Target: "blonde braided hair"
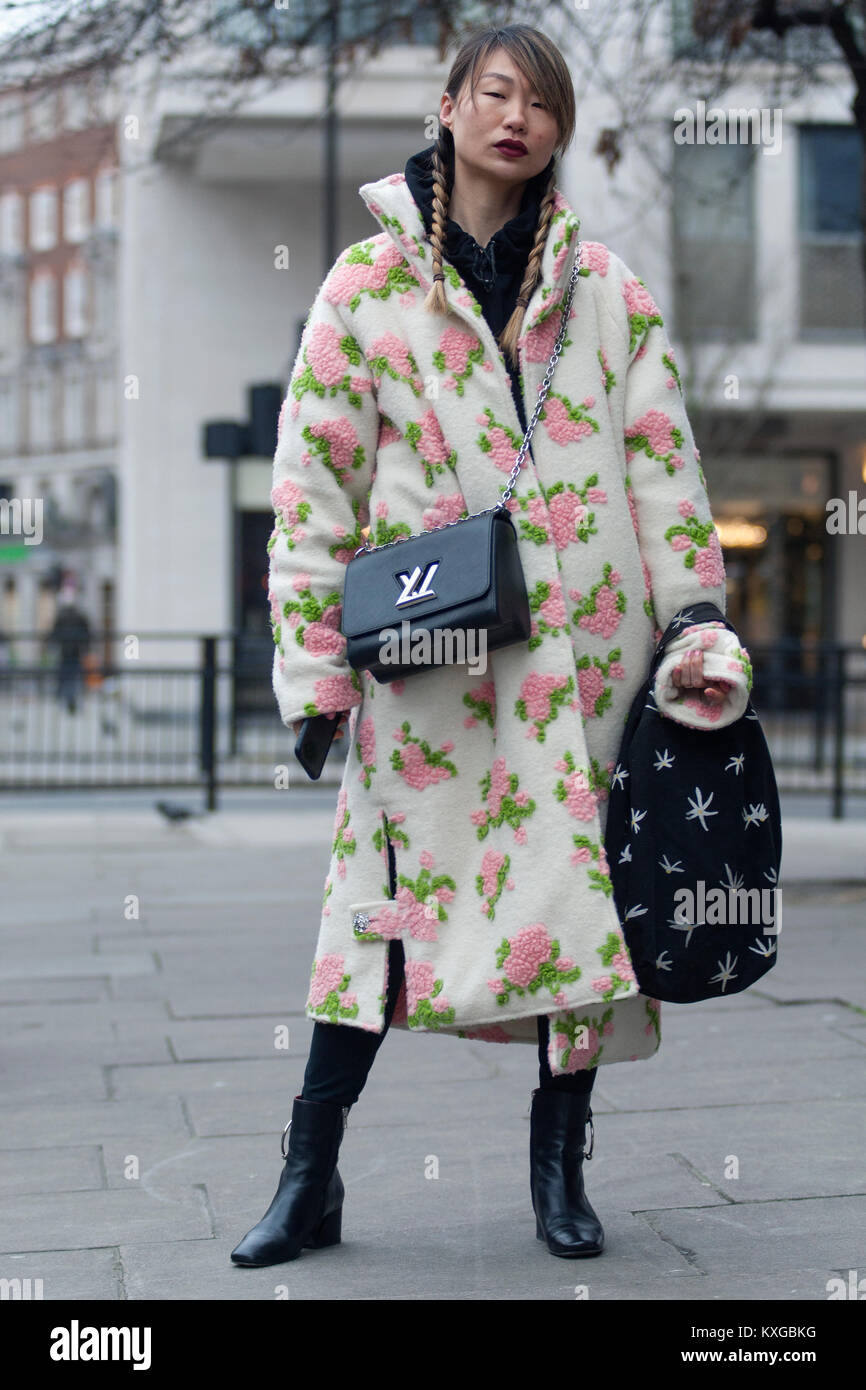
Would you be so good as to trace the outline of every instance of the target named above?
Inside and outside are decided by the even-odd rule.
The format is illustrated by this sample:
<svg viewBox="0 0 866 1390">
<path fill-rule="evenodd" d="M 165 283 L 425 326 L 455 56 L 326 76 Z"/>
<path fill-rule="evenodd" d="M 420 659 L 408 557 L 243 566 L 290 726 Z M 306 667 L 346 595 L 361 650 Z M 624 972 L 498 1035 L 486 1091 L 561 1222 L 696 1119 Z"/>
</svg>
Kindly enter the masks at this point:
<svg viewBox="0 0 866 1390">
<path fill-rule="evenodd" d="M 554 209 L 557 173 L 554 164 L 541 202 L 534 241 L 530 252 L 514 310 L 498 338 L 499 345 L 506 357 L 511 370 L 516 370 L 519 364 L 517 347 L 527 306 L 540 277 L 543 253 Z M 431 240 L 433 269 L 433 282 L 423 304 L 430 313 L 447 313 L 448 303 L 444 288 L 445 275 L 442 268 L 445 240 L 445 230 L 451 191 L 446 165 L 446 148 L 441 133 L 432 153 L 433 188 Z"/>
</svg>

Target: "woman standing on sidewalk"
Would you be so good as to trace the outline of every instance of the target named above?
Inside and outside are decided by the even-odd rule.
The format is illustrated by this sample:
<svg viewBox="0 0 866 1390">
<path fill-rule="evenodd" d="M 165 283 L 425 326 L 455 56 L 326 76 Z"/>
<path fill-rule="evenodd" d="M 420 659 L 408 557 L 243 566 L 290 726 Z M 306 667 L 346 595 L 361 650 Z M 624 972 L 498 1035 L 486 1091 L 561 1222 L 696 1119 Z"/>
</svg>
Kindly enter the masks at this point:
<svg viewBox="0 0 866 1390">
<path fill-rule="evenodd" d="M 405 169 L 359 189 L 382 232 L 346 249 L 324 280 L 307 321 L 281 416 L 274 471 L 270 598 L 275 641 L 274 686 L 283 722 L 297 730 L 304 715 L 347 711 L 351 745 L 337 804 L 332 854 L 306 1011 L 315 1024 L 302 1092 L 294 1101 L 288 1150 L 277 1192 L 266 1214 L 231 1253 L 236 1264 L 271 1265 L 340 1239 L 343 1187 L 336 1165 L 344 1127 L 389 1025 L 497 1042 L 531 1042 L 538 1047 L 539 1081 L 531 1105 L 530 1182 L 538 1235 L 557 1256 L 597 1255 L 603 1250 L 603 1227 L 584 1194 L 582 1163 L 592 1087 L 599 1065 L 651 1057 L 660 1042 L 660 1008 L 639 992 L 615 908 L 603 844 L 606 802 L 625 716 L 662 629 L 691 602 L 708 599 L 725 610 L 725 571 L 671 348 L 657 306 L 642 282 L 602 243 L 578 242 L 578 219 L 557 187 L 555 157 L 571 144 L 575 120 L 573 88 L 564 56 L 540 30 L 515 25 L 478 31 L 460 48 L 442 97 L 439 140 L 409 159 Z M 343 574 L 368 524 L 378 545 L 493 505 L 511 470 L 558 331 L 575 255 L 581 266 L 560 362 L 510 502 L 533 618 L 531 639 L 493 652 L 484 673 L 447 665 L 384 686 L 348 667 L 340 626 Z M 706 684 L 699 628 L 691 628 L 659 671 L 655 695 L 663 712 L 696 726 L 725 723 L 743 714 L 748 674 Z M 736 640 L 725 630 L 712 654 L 729 656 Z"/>
</svg>

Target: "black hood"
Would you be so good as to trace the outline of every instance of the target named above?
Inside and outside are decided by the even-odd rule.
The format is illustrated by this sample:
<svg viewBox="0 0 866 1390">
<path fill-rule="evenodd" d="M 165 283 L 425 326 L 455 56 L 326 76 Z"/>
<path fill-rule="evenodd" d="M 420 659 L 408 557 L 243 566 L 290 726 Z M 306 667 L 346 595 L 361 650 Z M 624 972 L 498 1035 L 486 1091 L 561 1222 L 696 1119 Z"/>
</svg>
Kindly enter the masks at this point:
<svg viewBox="0 0 866 1390">
<path fill-rule="evenodd" d="M 483 249 L 454 219 L 446 218 L 446 258 L 463 274 L 468 271 L 486 291 L 492 290 L 499 275 L 511 279 L 524 270 L 533 243 L 541 203 L 553 163 L 552 159 L 545 168 L 526 182 L 518 213 L 498 230 Z M 405 175 L 409 191 L 422 213 L 428 237 L 432 231 L 432 211 L 433 189 L 432 156 L 436 145 L 431 145 L 409 158 L 405 166 Z"/>
</svg>

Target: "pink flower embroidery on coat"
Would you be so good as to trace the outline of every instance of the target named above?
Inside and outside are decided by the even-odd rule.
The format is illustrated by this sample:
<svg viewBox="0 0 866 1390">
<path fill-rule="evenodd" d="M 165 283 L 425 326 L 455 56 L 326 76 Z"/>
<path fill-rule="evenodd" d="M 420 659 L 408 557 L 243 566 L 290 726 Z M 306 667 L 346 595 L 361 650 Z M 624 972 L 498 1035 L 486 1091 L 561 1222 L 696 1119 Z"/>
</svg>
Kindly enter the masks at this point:
<svg viewBox="0 0 866 1390">
<path fill-rule="evenodd" d="M 624 679 L 625 673 L 620 661 L 621 649 L 617 648 L 609 652 L 607 661 L 586 654 L 577 660 L 578 674 L 578 684 L 581 708 L 584 718 L 600 717 L 612 702 L 612 687 L 605 684 L 605 678 L 616 679 Z"/>
<path fill-rule="evenodd" d="M 372 715 L 367 715 L 357 727 L 356 748 L 359 762 L 362 770 L 359 774 L 359 779 L 368 790 L 371 784 L 372 776 L 376 769 L 376 751 L 375 722 Z"/>
<path fill-rule="evenodd" d="M 550 391 L 542 412 L 541 419 L 548 434 L 552 441 L 563 446 L 575 443 L 600 431 L 598 421 L 587 413 L 595 404 L 595 398 L 588 395 L 582 403 L 575 405 L 564 395 Z"/>
<path fill-rule="evenodd" d="M 531 633 L 528 643 L 529 650 L 533 650 L 542 643 L 543 634 L 558 636 L 561 631 L 568 631 L 569 627 L 560 579 L 551 582 L 546 580 L 540 580 L 528 594 L 531 615 Z"/>
<path fill-rule="evenodd" d="M 567 751 L 564 757 L 554 763 L 555 770 L 567 772 L 568 776 L 559 780 L 555 788 L 555 795 L 557 800 L 564 803 L 569 814 L 578 819 L 585 822 L 594 820 L 597 813 L 599 798 L 592 786 L 590 769 L 577 766 L 571 752 Z"/>
<path fill-rule="evenodd" d="M 606 562 L 602 572 L 602 579 L 592 587 L 588 596 L 584 596 L 576 589 L 569 590 L 569 596 L 579 604 L 572 615 L 572 620 L 585 630 L 608 639 L 616 632 L 626 608 L 625 592 L 617 587 L 621 582 L 621 574 Z"/>
<path fill-rule="evenodd" d="M 676 470 L 684 468 L 684 459 L 674 451 L 683 446 L 684 437 L 682 432 L 664 411 L 652 408 L 625 430 L 626 460 L 632 460 L 638 452 L 644 452 L 650 459 L 663 462 L 667 473 L 673 477 Z"/>
<path fill-rule="evenodd" d="M 437 495 L 433 500 L 431 507 L 423 511 L 423 521 L 425 528 L 431 529 L 457 520 L 468 511 L 463 493 L 459 492 Z"/>
<path fill-rule="evenodd" d="M 482 364 L 484 357 L 484 349 L 477 336 L 453 325 L 447 328 L 440 337 L 438 349 L 432 354 L 432 361 L 440 372 L 451 372 L 451 380 L 458 396 L 464 395 L 464 383 L 472 374 L 474 366 Z"/>
<path fill-rule="evenodd" d="M 431 408 L 427 410 L 419 420 L 410 422 L 406 427 L 405 436 L 422 463 L 426 485 L 432 488 L 434 481 L 434 473 L 443 473 L 448 468 L 453 469 L 456 463 L 456 453 L 446 442 L 436 414 Z"/>
<path fill-rule="evenodd" d="M 553 996 L 559 994 L 561 984 L 571 983 L 580 978 L 582 971 L 571 960 L 562 956 L 558 940 L 551 938 L 544 923 L 531 924 L 517 932 L 514 937 L 503 939 L 496 953 L 496 967 L 503 972 L 502 976 L 488 981 L 488 987 L 496 994 L 497 1004 L 508 1004 L 512 992 L 522 996 L 527 992 L 532 993 L 545 986 Z"/>
<path fill-rule="evenodd" d="M 548 673 L 532 672 L 521 684 L 519 697 L 515 704 L 515 712 L 522 721 L 532 721 L 526 736 L 544 743 L 546 726 L 557 716 L 558 709 L 574 691 L 573 677 Z"/>
<path fill-rule="evenodd" d="M 608 249 L 604 244 L 592 241 L 584 241 L 582 245 L 581 260 L 581 267 L 597 273 L 602 277 L 606 277 L 609 268 L 610 254 Z"/>
<path fill-rule="evenodd" d="M 663 326 L 663 319 L 653 297 L 642 280 L 636 277 L 625 282 L 622 289 L 629 325 L 629 354 L 633 352 L 638 343 L 642 344 L 635 355 L 635 359 L 643 355 L 646 349 L 646 341 L 653 325 Z"/>
<path fill-rule="evenodd" d="M 683 554 L 683 563 L 688 568 L 693 568 L 702 587 L 715 587 L 725 583 L 725 571 L 722 551 L 712 518 L 703 523 L 697 521 L 694 506 L 685 498 L 679 505 L 679 511 L 684 520 L 667 528 L 664 535 L 672 549 Z"/>
<path fill-rule="evenodd" d="M 418 365 L 406 341 L 393 332 L 387 332 L 372 341 L 365 351 L 371 371 L 379 377 L 386 373 L 391 379 L 408 381 L 415 395 L 420 395 L 423 390 L 423 383 L 420 378 Z"/>
<path fill-rule="evenodd" d="M 526 830 L 521 822 L 535 811 L 535 802 L 524 792 L 519 790 L 519 779 L 517 774 L 508 772 L 505 758 L 501 756 L 495 759 L 489 772 L 485 773 L 480 782 L 482 797 L 487 807 L 472 812 L 470 818 L 477 828 L 478 840 L 485 839 L 491 826 L 497 828 L 507 821 L 514 831 L 515 842 L 522 844 L 526 842 Z"/>
<path fill-rule="evenodd" d="M 455 1012 L 443 992 L 443 980 L 436 977 L 432 963 L 410 959 L 405 961 L 405 977 L 407 1001 L 407 1022 L 410 1027 L 435 1029 L 454 1022 Z"/>
<path fill-rule="evenodd" d="M 476 888 L 479 894 L 484 900 L 481 906 L 481 913 L 492 920 L 495 916 L 495 905 L 505 888 L 513 888 L 513 881 L 508 877 L 510 868 L 510 857 L 506 854 L 489 848 L 482 858 L 481 871 L 476 877 Z"/>
<path fill-rule="evenodd" d="M 318 457 L 334 476 L 339 484 L 343 486 L 349 473 L 361 467 L 365 458 L 365 453 L 351 420 L 346 415 L 334 419 L 318 421 L 303 428 L 302 437 L 312 447 L 301 455 L 302 466 L 310 466 L 313 457 Z"/>
<path fill-rule="evenodd" d="M 401 749 L 393 749 L 391 757 L 391 765 L 404 779 L 408 785 L 417 790 L 422 790 L 432 784 L 457 775 L 457 767 L 445 756 L 454 749 L 453 741 L 444 742 L 437 751 L 433 751 L 429 743 L 412 735 L 409 721 L 404 721 L 399 729 L 394 732 L 394 738 L 403 745 Z"/>
<path fill-rule="evenodd" d="M 493 681 L 485 681 L 479 686 L 464 694 L 463 701 L 473 712 L 464 719 L 464 727 L 471 728 L 483 721 L 493 728 L 495 723 L 495 685 Z"/>
<path fill-rule="evenodd" d="M 521 441 L 509 427 L 497 421 L 490 407 L 485 407 L 484 412 L 477 417 L 477 423 L 487 427 L 477 437 L 477 444 L 490 458 L 494 466 L 505 473 L 509 473 L 514 464 Z"/>
<path fill-rule="evenodd" d="M 343 261 L 334 267 L 324 283 L 322 293 L 326 301 L 333 304 L 347 304 L 354 313 L 364 292 L 378 298 L 387 298 L 392 290 L 403 292 L 418 285 L 403 254 L 387 232 L 352 246 Z"/>
<path fill-rule="evenodd" d="M 357 997 L 347 993 L 351 977 L 344 969 L 344 956 L 340 954 L 328 954 L 314 960 L 311 975 L 311 983 L 306 1008 L 317 1015 L 325 1015 L 334 1023 L 338 1018 L 352 1018 L 358 1015 Z"/>
</svg>

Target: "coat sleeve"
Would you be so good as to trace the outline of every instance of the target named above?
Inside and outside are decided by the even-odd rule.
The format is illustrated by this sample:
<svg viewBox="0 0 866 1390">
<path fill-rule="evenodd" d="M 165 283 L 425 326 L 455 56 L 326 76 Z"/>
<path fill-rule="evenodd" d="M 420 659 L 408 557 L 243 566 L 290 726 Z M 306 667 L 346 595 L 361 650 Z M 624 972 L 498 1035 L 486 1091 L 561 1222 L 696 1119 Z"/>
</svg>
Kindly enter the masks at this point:
<svg viewBox="0 0 866 1390">
<path fill-rule="evenodd" d="M 663 631 L 677 614 L 688 614 L 689 604 L 710 601 L 726 613 L 726 577 L 721 547 L 712 518 L 706 482 L 685 406 L 678 367 L 660 310 L 647 287 L 619 258 L 611 256 L 612 279 L 621 330 L 628 339 L 623 411 L 626 488 L 641 556 L 648 593 L 659 629 Z M 662 714 L 694 727 L 717 728 L 736 721 L 745 711 L 753 679 L 749 655 L 736 635 L 722 625 L 686 623 L 659 668 L 653 693 Z M 718 683 L 727 693 L 719 706 L 705 701 L 699 689 L 683 690 L 673 684 L 670 674 L 687 650 L 703 649 L 706 684 Z"/>
<path fill-rule="evenodd" d="M 305 715 L 332 714 L 358 706 L 362 698 L 361 678 L 348 664 L 340 628 L 345 568 L 362 539 L 360 529 L 367 521 L 369 492 L 375 470 L 378 436 L 378 409 L 373 377 L 352 329 L 341 291 L 343 253 L 322 284 L 307 319 L 279 417 L 271 496 L 275 525 L 268 544 L 270 621 L 274 640 L 273 687 L 282 721 L 288 726 Z"/>
</svg>

